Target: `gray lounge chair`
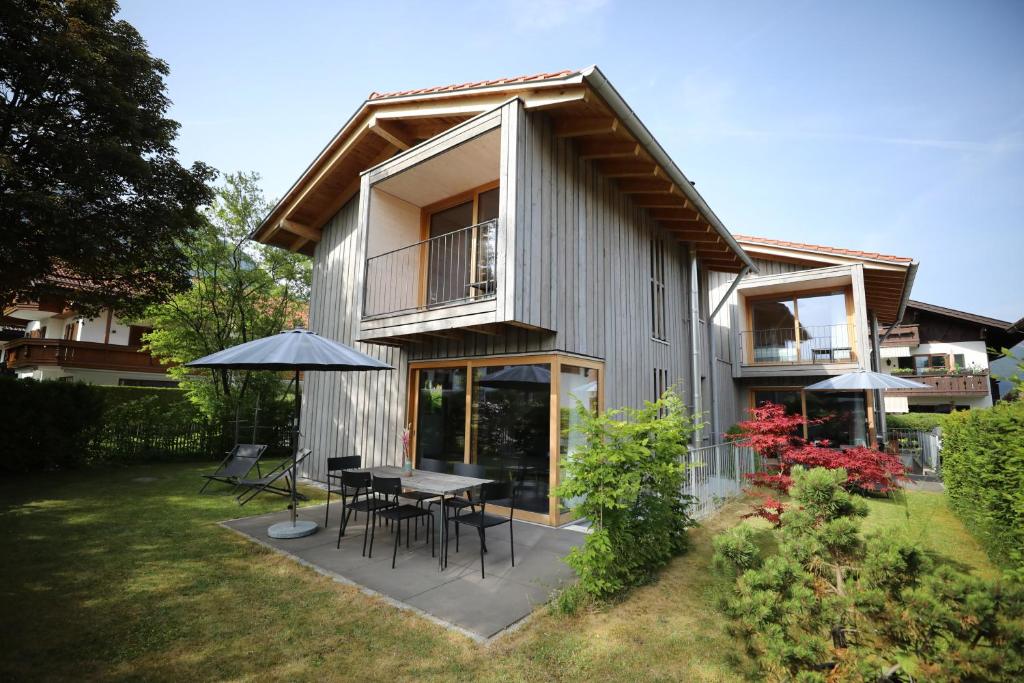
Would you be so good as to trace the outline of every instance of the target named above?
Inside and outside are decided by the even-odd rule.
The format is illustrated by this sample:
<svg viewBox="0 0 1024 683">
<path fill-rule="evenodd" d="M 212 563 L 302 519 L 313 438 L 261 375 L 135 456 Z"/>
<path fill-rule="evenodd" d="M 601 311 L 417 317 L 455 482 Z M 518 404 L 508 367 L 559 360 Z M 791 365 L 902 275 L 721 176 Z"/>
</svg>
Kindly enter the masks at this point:
<svg viewBox="0 0 1024 683">
<path fill-rule="evenodd" d="M 292 463 L 291 459 L 287 459 L 265 475 L 255 479 L 239 479 L 237 483 L 241 488 L 245 486 L 246 490 L 239 494 L 236 498 L 240 505 L 244 505 L 258 495 L 265 492 L 288 497 L 292 496 L 292 487 L 296 484 L 291 479 L 291 471 Z M 300 465 L 304 459 L 310 455 L 311 449 L 302 449 L 297 455 L 295 462 L 296 466 Z M 297 494 L 297 499 L 306 500 L 305 496 Z M 284 486 L 278 483 L 283 479 Z"/>
<path fill-rule="evenodd" d="M 268 446 L 264 444 L 237 444 L 220 464 L 214 473 L 201 475 L 206 481 L 198 493 L 202 493 L 213 480 L 237 487 L 239 479 L 246 477 L 255 466 L 258 478 L 263 476 L 258 464 Z"/>
</svg>

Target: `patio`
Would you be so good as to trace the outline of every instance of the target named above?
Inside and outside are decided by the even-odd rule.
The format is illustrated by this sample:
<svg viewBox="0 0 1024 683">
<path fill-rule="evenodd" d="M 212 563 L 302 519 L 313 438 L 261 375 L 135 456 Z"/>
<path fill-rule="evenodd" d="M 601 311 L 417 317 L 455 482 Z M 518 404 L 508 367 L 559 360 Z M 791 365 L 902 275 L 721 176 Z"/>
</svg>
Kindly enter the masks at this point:
<svg viewBox="0 0 1024 683">
<path fill-rule="evenodd" d="M 362 556 L 364 517 L 351 521 L 339 551 L 336 546 L 341 504 L 331 505 L 330 525 L 312 536 L 296 539 L 272 539 L 266 534 L 269 525 L 290 519 L 287 511 L 221 522 L 222 525 L 341 582 L 356 585 L 368 593 L 379 595 L 398 608 L 414 611 L 435 622 L 461 632 L 477 641 L 486 641 L 526 618 L 539 605 L 545 603 L 553 590 L 574 579 L 574 573 L 561 559 L 571 548 L 582 543 L 585 535 L 576 529 L 547 527 L 525 522 L 514 521 L 516 567 L 511 566 L 507 528 L 499 527 L 488 533 L 488 551 L 485 557 L 487 578 L 481 579 L 479 545 L 476 535 L 463 530 L 458 554 L 452 538 L 447 569 L 441 573 L 422 534 L 406 548 L 403 534 L 394 570 L 390 567 L 394 536 L 383 526 L 377 528 L 373 559 Z M 299 518 L 324 523 L 324 505 L 299 508 Z"/>
</svg>

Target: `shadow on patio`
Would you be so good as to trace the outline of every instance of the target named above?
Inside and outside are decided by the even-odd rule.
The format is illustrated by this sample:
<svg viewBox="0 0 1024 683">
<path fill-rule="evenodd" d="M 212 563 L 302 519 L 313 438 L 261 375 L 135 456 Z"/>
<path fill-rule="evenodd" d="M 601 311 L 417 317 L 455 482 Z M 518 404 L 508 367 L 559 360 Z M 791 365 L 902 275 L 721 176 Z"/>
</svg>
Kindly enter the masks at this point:
<svg viewBox="0 0 1024 683">
<path fill-rule="evenodd" d="M 365 517 L 350 521 L 339 551 L 336 546 L 341 505 L 332 506 L 329 526 L 314 535 L 297 539 L 271 539 L 266 532 L 271 524 L 289 519 L 287 511 L 223 522 L 222 525 L 308 565 L 326 575 L 384 597 L 397 607 L 413 610 L 445 626 L 460 631 L 479 642 L 489 639 L 528 616 L 535 607 L 545 602 L 553 590 L 574 579 L 574 573 L 561 559 L 573 546 L 581 544 L 585 536 L 577 530 L 551 528 L 524 522 L 514 521 L 516 567 L 511 566 L 507 525 L 492 530 L 487 534 L 486 579 L 480 579 L 480 546 L 476 534 L 463 530 L 458 554 L 455 550 L 455 539 L 450 540 L 448 568 L 440 572 L 437 559 L 431 557 L 430 543 L 424 543 L 424 527 L 420 527 L 419 540 L 406 547 L 403 532 L 395 569 L 390 568 L 394 537 L 386 526 L 377 527 L 372 559 L 361 555 Z M 299 518 L 323 523 L 324 506 L 299 509 Z"/>
</svg>

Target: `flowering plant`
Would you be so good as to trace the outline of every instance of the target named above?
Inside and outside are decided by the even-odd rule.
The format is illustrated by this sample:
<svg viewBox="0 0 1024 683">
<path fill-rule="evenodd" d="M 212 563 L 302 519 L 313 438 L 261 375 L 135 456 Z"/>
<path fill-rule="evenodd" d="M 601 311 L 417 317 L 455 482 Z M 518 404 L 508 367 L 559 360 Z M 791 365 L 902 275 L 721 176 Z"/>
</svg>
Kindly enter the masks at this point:
<svg viewBox="0 0 1024 683">
<path fill-rule="evenodd" d="M 410 422 L 403 430 L 401 434 L 401 440 L 403 451 L 403 460 L 407 462 L 410 458 L 411 427 L 411 423 Z"/>
</svg>

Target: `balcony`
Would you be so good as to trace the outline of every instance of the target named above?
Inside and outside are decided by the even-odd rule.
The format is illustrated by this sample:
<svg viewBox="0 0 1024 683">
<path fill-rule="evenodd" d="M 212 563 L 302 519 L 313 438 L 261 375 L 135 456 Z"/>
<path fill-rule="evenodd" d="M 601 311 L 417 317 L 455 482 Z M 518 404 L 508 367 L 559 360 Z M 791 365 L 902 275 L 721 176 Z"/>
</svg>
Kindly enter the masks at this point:
<svg viewBox="0 0 1024 683">
<path fill-rule="evenodd" d="M 75 367 L 80 368 L 125 371 L 165 373 L 168 367 L 137 347 L 131 347 L 108 344 L 52 339 L 40 339 L 26 338 L 12 341 L 7 344 L 5 358 L 7 368 L 12 370 L 29 367 L 47 366 Z"/>
<path fill-rule="evenodd" d="M 363 319 L 383 316 L 394 316 L 471 303 L 493 300 L 496 294 L 496 244 L 498 221 L 494 219 L 460 229 L 366 259 L 363 310 Z"/>
<path fill-rule="evenodd" d="M 885 342 L 881 345 L 884 347 L 914 347 L 920 344 L 919 328 L 917 324 L 904 325 L 894 326 Z"/>
<path fill-rule="evenodd" d="M 958 396 L 985 396 L 989 394 L 989 373 L 965 374 L 946 373 L 942 374 L 899 375 L 930 386 L 926 389 L 888 390 L 885 396 L 900 396 L 904 397 L 953 395 Z"/>
<path fill-rule="evenodd" d="M 796 327 L 791 327 L 744 331 L 740 333 L 742 346 L 746 352 L 745 359 L 746 365 L 813 365 L 858 362 L 853 342 L 854 334 L 852 325 L 838 324 L 819 326 L 799 326 L 799 340 Z"/>
</svg>

